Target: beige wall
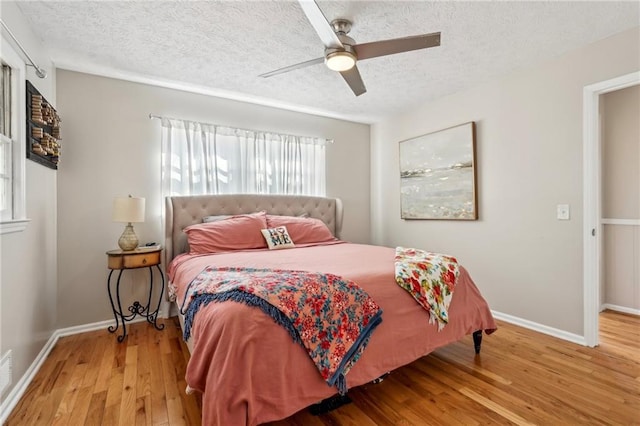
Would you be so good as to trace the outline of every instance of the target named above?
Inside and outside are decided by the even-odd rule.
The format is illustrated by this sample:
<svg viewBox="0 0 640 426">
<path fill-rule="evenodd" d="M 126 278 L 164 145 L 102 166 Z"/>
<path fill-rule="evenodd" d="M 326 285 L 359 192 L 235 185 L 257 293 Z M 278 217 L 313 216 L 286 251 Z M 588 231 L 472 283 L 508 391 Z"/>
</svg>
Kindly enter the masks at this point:
<svg viewBox="0 0 640 426">
<path fill-rule="evenodd" d="M 602 111 L 602 191 L 603 207 L 602 216 L 606 219 L 630 219 L 640 222 L 640 85 L 601 95 Z M 640 226 L 634 225 L 604 224 L 604 303 L 632 309 L 640 310 Z"/>
<path fill-rule="evenodd" d="M 584 86 L 640 70 L 640 33 L 636 28 L 567 54 L 548 62 L 440 100 L 372 126 L 372 239 L 377 244 L 413 246 L 435 251 L 455 254 L 468 270 L 494 310 L 579 335 L 583 334 L 583 283 L 582 190 L 583 156 L 582 114 Z M 466 222 L 446 221 L 404 221 L 400 220 L 398 149 L 398 141 L 474 120 L 477 126 L 477 161 L 479 204 L 479 220 Z M 556 204 L 570 204 L 571 220 L 562 222 L 556 219 Z"/>
<path fill-rule="evenodd" d="M 2 396 L 3 401 L 34 360 L 55 329 L 56 309 L 57 256 L 56 245 L 56 200 L 57 172 L 26 159 L 26 214 L 31 221 L 24 232 L 0 235 L 0 354 L 12 350 L 13 374 L 13 384 Z M 45 69 L 49 75 L 45 80 L 36 77 L 32 67 L 27 67 L 27 79 L 51 102 L 56 106 L 55 71 L 46 51 L 36 36 L 31 32 L 25 19 L 14 3 L 0 2 L 0 16 L 38 65 Z"/>
<path fill-rule="evenodd" d="M 341 198 L 346 206 L 342 238 L 359 242 L 369 242 L 370 214 L 369 126 L 163 88 L 62 70 L 58 70 L 57 80 L 59 109 L 64 121 L 63 161 L 59 172 L 58 211 L 58 250 L 59 254 L 58 293 L 58 328 L 94 322 L 113 318 L 106 291 L 107 272 L 105 251 L 116 247 L 124 225 L 111 222 L 112 197 L 130 194 L 146 197 L 147 221 L 134 227 L 141 241 L 163 241 L 163 226 L 161 222 L 160 175 L 160 121 L 148 119 L 149 113 L 255 129 L 331 138 L 336 142 L 327 148 L 327 195 Z M 132 281 L 146 280 L 146 273 L 130 274 L 123 283 L 126 289 Z"/>
</svg>

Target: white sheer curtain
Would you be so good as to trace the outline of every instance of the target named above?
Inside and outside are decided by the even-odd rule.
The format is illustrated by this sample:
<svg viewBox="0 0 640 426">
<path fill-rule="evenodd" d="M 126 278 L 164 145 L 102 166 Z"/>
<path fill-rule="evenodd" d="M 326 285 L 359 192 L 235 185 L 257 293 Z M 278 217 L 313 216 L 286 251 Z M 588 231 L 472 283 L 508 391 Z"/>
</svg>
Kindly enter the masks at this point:
<svg viewBox="0 0 640 426">
<path fill-rule="evenodd" d="M 324 196 L 326 192 L 325 151 L 327 140 L 323 139 L 279 134 L 232 128 L 177 119 L 162 118 L 162 187 L 164 196 L 173 195 L 220 194 L 229 193 L 260 193 L 309 195 Z"/>
</svg>

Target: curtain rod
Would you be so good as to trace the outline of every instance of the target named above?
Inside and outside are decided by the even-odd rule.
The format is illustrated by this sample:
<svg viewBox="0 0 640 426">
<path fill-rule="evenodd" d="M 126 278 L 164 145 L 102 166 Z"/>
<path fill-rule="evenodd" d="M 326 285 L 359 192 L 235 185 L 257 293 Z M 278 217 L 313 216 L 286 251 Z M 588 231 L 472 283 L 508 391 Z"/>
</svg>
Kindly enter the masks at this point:
<svg viewBox="0 0 640 426">
<path fill-rule="evenodd" d="M 47 77 L 46 71 L 39 67 L 33 60 L 24 48 L 11 31 L 7 26 L 1 18 L 0 23 L 2 26 L 13 40 L 17 46 L 22 52 L 26 57 L 30 63 L 28 66 L 32 66 L 35 68 L 35 72 L 38 77 L 43 79 Z"/>
<path fill-rule="evenodd" d="M 235 128 L 242 131 L 257 132 L 275 134 L 280 134 L 285 136 L 302 137 L 307 137 L 309 136 L 304 136 L 280 133 L 272 131 L 255 130 L 249 129 Z M 149 115 L 149 119 L 161 119 L 165 118 L 165 119 L 185 121 L 185 120 L 169 117 L 165 117 L 157 115 L 150 113 Z M 218 124 L 210 123 L 199 122 L 200 124 L 204 124 L 212 126 L 223 127 L 232 127 L 230 126 L 223 126 Z M 310 137 L 316 139 L 323 139 L 327 142 L 333 144 L 335 140 L 324 138 L 318 138 Z M 187 121 L 191 120 L 186 120 Z"/>
</svg>

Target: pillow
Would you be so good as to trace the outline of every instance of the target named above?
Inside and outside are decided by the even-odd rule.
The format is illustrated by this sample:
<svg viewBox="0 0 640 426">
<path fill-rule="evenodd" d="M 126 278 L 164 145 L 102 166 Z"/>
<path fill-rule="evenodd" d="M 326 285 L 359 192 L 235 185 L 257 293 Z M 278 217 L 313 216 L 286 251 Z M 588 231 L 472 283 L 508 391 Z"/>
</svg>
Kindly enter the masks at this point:
<svg viewBox="0 0 640 426">
<path fill-rule="evenodd" d="M 185 228 L 190 249 L 189 254 L 202 254 L 236 250 L 253 249 L 266 247 L 265 241 L 260 230 L 267 228 L 265 211 L 252 214 L 232 216 L 226 219 L 213 222 L 193 225 Z"/>
<path fill-rule="evenodd" d="M 277 249 L 291 248 L 295 246 L 285 226 L 275 228 L 263 229 L 261 231 L 268 246 L 270 250 Z"/>
<path fill-rule="evenodd" d="M 328 227 L 321 220 L 313 218 L 307 218 L 284 216 L 267 215 L 267 220 L 268 228 L 275 228 L 285 226 L 287 229 L 291 239 L 298 245 L 322 242 L 336 241 L 337 240 L 331 233 Z"/>
<path fill-rule="evenodd" d="M 227 219 L 233 217 L 232 215 L 214 215 L 210 216 L 207 216 L 203 217 L 202 222 L 205 223 L 217 222 L 218 221 Z"/>
</svg>

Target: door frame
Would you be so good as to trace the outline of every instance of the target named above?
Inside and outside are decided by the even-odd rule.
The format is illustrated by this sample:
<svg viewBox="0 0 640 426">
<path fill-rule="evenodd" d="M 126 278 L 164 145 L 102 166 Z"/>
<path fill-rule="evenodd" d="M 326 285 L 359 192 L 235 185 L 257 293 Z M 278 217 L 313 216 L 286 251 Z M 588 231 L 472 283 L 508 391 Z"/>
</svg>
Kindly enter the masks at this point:
<svg viewBox="0 0 640 426">
<path fill-rule="evenodd" d="M 638 71 L 586 86 L 583 90 L 583 135 L 584 139 L 583 162 L 583 283 L 584 291 L 584 324 L 583 328 L 585 345 L 593 348 L 599 344 L 599 326 L 598 315 L 600 311 L 600 292 L 602 263 L 602 228 L 601 183 L 602 178 L 601 149 L 600 96 L 607 93 L 640 84 L 640 71 Z"/>
</svg>

